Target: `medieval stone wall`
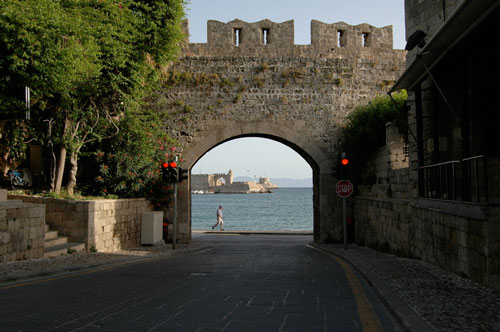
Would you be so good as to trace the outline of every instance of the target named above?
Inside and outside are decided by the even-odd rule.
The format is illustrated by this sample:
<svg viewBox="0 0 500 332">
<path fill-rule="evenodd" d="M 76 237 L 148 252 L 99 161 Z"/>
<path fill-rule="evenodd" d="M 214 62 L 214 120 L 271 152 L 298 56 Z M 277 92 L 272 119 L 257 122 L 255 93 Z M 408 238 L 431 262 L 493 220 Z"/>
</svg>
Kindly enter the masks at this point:
<svg viewBox="0 0 500 332">
<path fill-rule="evenodd" d="M 344 23 L 326 24 L 316 21 L 312 22 L 312 45 L 293 45 L 293 21 L 276 23 L 266 20 L 255 23 L 248 23 L 236 20 L 226 23 L 208 21 L 208 44 L 188 44 L 179 62 L 172 67 L 170 79 L 164 84 L 172 86 L 158 92 L 153 106 L 170 116 L 169 126 L 172 134 L 185 146 L 203 137 L 203 132 L 231 121 L 265 120 L 272 122 L 293 121 L 293 126 L 313 137 L 318 143 L 325 143 L 327 152 L 335 152 L 336 132 L 346 115 L 358 105 L 365 103 L 378 94 L 384 94 L 400 73 L 404 65 L 405 51 L 392 50 L 392 27 L 377 28 L 367 25 L 351 26 Z M 233 42 L 233 33 L 236 28 L 241 29 L 241 43 L 237 47 Z M 269 44 L 263 45 L 260 37 L 264 26 L 269 32 Z M 341 47 L 337 46 L 337 31 L 343 31 L 346 44 Z M 361 46 L 363 30 L 368 34 L 366 47 Z"/>
<path fill-rule="evenodd" d="M 231 169 L 227 174 L 220 173 L 218 174 L 191 174 L 191 190 L 213 190 L 214 187 L 224 184 L 229 185 L 233 183 L 233 174 Z M 224 182 L 221 181 L 224 180 Z"/>
<path fill-rule="evenodd" d="M 344 23 L 326 24 L 316 21 L 311 22 L 311 45 L 294 45 L 293 40 L 293 21 L 277 23 L 265 20 L 252 24 L 236 20 L 228 23 L 209 21 L 207 44 L 187 44 L 180 59 L 171 68 L 163 88 L 158 91 L 151 100 L 152 107 L 165 116 L 169 134 L 178 140 L 188 169 L 209 149 L 229 139 L 246 136 L 260 136 L 274 139 L 288 145 L 304 157 L 313 170 L 315 222 L 315 239 L 319 241 L 339 240 L 342 233 L 333 184 L 335 180 L 333 170 L 337 156 L 338 132 L 346 117 L 357 106 L 366 103 L 378 94 L 385 94 L 405 66 L 405 51 L 392 49 L 392 27 L 375 28 L 366 24 L 352 26 Z M 188 241 L 190 237 L 190 197 L 181 197 L 178 204 L 186 210 L 179 215 L 180 241 Z M 190 184 L 181 184 L 180 191 L 187 192 Z"/>
</svg>

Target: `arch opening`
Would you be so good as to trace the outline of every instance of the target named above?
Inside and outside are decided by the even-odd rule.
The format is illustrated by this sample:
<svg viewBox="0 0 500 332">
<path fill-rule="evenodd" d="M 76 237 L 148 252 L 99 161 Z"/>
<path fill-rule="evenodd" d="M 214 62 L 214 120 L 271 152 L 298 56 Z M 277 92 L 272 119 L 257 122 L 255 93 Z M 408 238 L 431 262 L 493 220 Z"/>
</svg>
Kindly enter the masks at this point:
<svg viewBox="0 0 500 332">
<path fill-rule="evenodd" d="M 321 243 L 335 241 L 342 232 L 336 220 L 337 203 L 331 184 L 334 180 L 334 159 L 328 145 L 311 139 L 310 134 L 306 127 L 297 128 L 293 124 L 280 122 L 264 121 L 225 121 L 212 129 L 201 133 L 192 141 L 183 147 L 184 167 L 190 170 L 190 176 L 188 180 L 180 183 L 178 187 L 179 191 L 177 209 L 178 230 L 177 239 L 182 243 L 188 243 L 192 240 L 191 203 L 191 195 L 186 193 L 190 193 L 193 167 L 203 156 L 216 147 L 224 143 L 235 139 L 251 137 L 266 138 L 283 144 L 290 148 L 302 157 L 312 170 L 313 229 L 314 241 Z"/>
<path fill-rule="evenodd" d="M 215 221 L 215 212 L 220 204 L 224 207 L 225 230 L 260 231 L 287 231 L 311 233 L 313 229 L 313 168 L 302 156 L 305 152 L 299 153 L 287 144 L 281 143 L 282 139 L 273 139 L 259 135 L 246 135 L 228 139 L 209 149 L 199 157 L 191 169 L 191 221 L 193 230 L 209 230 Z M 220 173 L 229 170 L 227 174 Z M 206 195 L 214 192 L 216 195 Z M 222 184 L 221 179 L 225 180 Z"/>
</svg>

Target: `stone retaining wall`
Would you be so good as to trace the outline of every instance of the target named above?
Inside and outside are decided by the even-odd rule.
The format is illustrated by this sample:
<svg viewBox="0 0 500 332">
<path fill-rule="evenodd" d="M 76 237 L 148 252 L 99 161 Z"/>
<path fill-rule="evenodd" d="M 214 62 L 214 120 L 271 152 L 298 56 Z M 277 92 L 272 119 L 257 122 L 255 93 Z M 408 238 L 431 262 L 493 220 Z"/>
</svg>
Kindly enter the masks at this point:
<svg viewBox="0 0 500 332">
<path fill-rule="evenodd" d="M 404 138 L 399 132 L 395 124 L 389 122 L 386 125 L 386 144 L 377 150 L 363 172 L 363 184 L 358 186 L 358 195 L 381 198 L 390 198 L 403 199 L 408 198 L 408 190 L 409 158 L 404 154 L 405 146 Z"/>
<path fill-rule="evenodd" d="M 45 219 L 45 209 L 43 205 L 37 204 L 26 204 L 21 202 L 11 201 L 0 201 L 0 262 L 4 262 L 16 260 L 31 259 L 43 257 L 44 253 Z"/>
<path fill-rule="evenodd" d="M 500 290 L 500 265 L 497 258 L 500 254 L 500 222 L 492 217 L 499 214 L 498 209 L 478 205 L 422 199 L 418 200 L 403 200 L 360 197 L 355 197 L 352 205 L 356 228 L 356 242 L 366 245 L 417 258 L 442 267 L 494 288 Z"/>
<path fill-rule="evenodd" d="M 85 201 L 79 200 L 66 200 L 27 196 L 9 196 L 9 198 L 20 199 L 24 202 L 46 204 L 46 221 L 50 228 L 59 231 L 60 235 L 67 236 L 71 242 L 81 242 L 85 244 L 87 250 L 94 248 L 100 252 L 111 252 L 140 245 L 141 212 L 152 211 L 152 205 L 144 198 L 134 199 L 100 200 Z"/>
</svg>

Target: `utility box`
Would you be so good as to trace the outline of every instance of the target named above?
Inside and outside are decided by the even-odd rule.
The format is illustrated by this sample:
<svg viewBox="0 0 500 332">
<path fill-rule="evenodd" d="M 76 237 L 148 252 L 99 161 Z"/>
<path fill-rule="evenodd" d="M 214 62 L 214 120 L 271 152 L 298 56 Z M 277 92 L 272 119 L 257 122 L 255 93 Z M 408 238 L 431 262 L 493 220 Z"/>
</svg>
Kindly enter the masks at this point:
<svg viewBox="0 0 500 332">
<path fill-rule="evenodd" d="M 163 241 L 163 211 L 151 211 L 149 212 L 143 212 L 141 218 L 142 219 L 141 226 L 141 245 L 155 245 Z"/>
</svg>

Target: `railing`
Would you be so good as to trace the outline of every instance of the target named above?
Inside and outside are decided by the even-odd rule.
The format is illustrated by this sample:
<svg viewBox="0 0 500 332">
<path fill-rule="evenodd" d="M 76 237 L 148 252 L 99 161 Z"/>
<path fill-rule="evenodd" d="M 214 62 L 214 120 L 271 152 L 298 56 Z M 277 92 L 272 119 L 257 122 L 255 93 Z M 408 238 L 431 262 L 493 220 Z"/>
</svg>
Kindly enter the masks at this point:
<svg viewBox="0 0 500 332">
<path fill-rule="evenodd" d="M 479 203 L 488 204 L 489 200 L 487 163 L 485 154 L 460 160 L 447 162 L 419 167 L 419 189 L 421 197 Z"/>
</svg>

